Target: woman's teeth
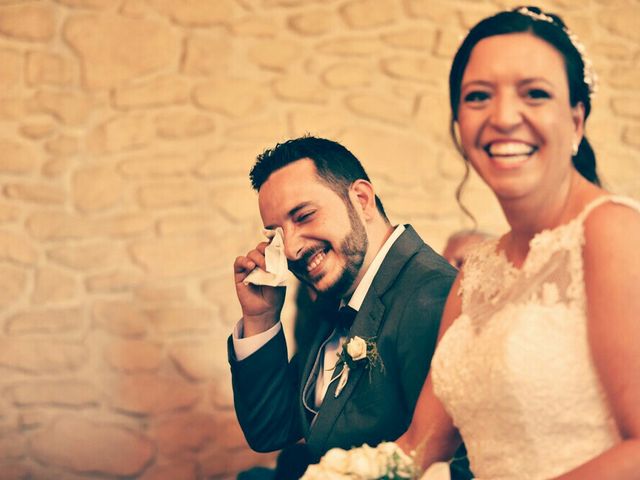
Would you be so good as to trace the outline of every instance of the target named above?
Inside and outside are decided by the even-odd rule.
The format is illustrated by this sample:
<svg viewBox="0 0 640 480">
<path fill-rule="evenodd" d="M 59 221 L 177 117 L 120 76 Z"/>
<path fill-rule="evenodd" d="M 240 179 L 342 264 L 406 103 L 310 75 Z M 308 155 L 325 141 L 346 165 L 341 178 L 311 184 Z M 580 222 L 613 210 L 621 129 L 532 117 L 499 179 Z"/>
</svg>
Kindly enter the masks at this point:
<svg viewBox="0 0 640 480">
<path fill-rule="evenodd" d="M 316 268 L 316 267 L 320 265 L 325 258 L 325 253 L 321 251 L 312 257 L 307 266 L 307 271 L 309 272 Z"/>
<path fill-rule="evenodd" d="M 487 152 L 492 156 L 519 156 L 532 154 L 537 148 L 522 142 L 500 142 L 488 145 Z"/>
</svg>

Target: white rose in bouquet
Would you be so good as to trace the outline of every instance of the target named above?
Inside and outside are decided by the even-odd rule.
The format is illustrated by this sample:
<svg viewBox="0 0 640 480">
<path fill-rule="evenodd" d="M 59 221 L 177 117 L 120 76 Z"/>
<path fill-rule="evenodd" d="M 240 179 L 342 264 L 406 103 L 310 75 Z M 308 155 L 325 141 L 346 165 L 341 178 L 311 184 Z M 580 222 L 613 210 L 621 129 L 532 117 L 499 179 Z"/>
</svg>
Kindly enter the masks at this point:
<svg viewBox="0 0 640 480">
<path fill-rule="evenodd" d="M 347 451 L 339 448 L 333 448 L 328 451 L 322 458 L 323 463 L 330 465 L 332 469 L 338 472 L 348 472 L 349 470 L 350 461 L 349 456 Z"/>
<path fill-rule="evenodd" d="M 387 460 L 387 471 L 391 471 L 395 473 L 396 478 L 413 478 L 417 472 L 417 468 L 412 458 L 408 455 L 394 442 L 386 442 L 379 445 L 377 448 L 379 456 Z"/>
<path fill-rule="evenodd" d="M 393 442 L 380 443 L 376 448 L 365 445 L 349 450 L 344 450 L 336 448 L 329 450 L 322 458 L 319 464 L 311 465 L 303 475 L 302 480 L 315 480 L 319 479 L 338 480 L 353 480 L 404 479 L 409 480 L 417 477 L 418 471 L 411 457 L 407 455 Z"/>
<path fill-rule="evenodd" d="M 377 449 L 365 444 L 362 447 L 351 450 L 349 457 L 349 472 L 358 478 L 369 479 L 375 479 L 379 478 L 385 474 L 387 465 L 385 458 L 380 459 Z"/>
</svg>

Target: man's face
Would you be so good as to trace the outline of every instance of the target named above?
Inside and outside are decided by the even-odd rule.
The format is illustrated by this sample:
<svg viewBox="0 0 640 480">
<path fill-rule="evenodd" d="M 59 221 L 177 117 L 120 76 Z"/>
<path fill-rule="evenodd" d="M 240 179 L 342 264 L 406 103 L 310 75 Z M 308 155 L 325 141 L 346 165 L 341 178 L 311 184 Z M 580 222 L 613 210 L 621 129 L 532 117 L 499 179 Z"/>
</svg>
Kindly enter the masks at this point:
<svg viewBox="0 0 640 480">
<path fill-rule="evenodd" d="M 310 285 L 318 292 L 339 298 L 351 293 L 363 263 L 368 246 L 368 239 L 365 227 L 351 201 L 345 200 L 320 179 L 313 161 L 309 159 L 301 159 L 273 172 L 259 190 L 259 208 L 265 228 L 282 227 L 284 232 L 284 244 L 290 270 L 302 281 Z"/>
</svg>

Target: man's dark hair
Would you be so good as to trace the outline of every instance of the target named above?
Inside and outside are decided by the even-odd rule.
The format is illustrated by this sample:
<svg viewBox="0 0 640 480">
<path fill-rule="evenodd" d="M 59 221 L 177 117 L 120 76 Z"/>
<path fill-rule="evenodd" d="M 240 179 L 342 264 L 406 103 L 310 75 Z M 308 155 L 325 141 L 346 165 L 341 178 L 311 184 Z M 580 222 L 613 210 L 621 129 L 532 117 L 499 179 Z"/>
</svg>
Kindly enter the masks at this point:
<svg viewBox="0 0 640 480">
<path fill-rule="evenodd" d="M 301 159 L 307 158 L 313 161 L 317 171 L 319 179 L 340 196 L 344 201 L 348 202 L 348 191 L 353 182 L 359 179 L 371 181 L 358 159 L 346 148 L 335 141 L 311 136 L 304 136 L 281 143 L 257 156 L 257 160 L 250 172 L 250 180 L 254 190 L 259 191 L 262 186 L 273 172 Z M 377 194 L 375 198 L 377 208 L 384 219 L 389 222 L 382 204 Z"/>
</svg>

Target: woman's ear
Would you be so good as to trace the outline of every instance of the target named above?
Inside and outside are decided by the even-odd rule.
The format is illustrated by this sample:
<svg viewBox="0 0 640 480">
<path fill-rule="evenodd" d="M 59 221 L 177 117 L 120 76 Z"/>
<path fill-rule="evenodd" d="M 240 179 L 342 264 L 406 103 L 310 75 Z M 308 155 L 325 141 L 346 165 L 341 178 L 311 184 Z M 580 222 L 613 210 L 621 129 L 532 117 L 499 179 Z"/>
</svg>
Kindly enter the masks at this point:
<svg viewBox="0 0 640 480">
<path fill-rule="evenodd" d="M 584 133 L 585 112 L 585 108 L 583 102 L 578 102 L 575 107 L 572 107 L 572 118 L 574 125 L 574 137 L 575 143 L 579 145 L 583 137 Z"/>
<path fill-rule="evenodd" d="M 363 179 L 358 179 L 352 183 L 349 189 L 349 194 L 352 200 L 355 204 L 360 206 L 365 219 L 371 219 L 377 211 L 374 188 L 371 183 Z"/>
</svg>

